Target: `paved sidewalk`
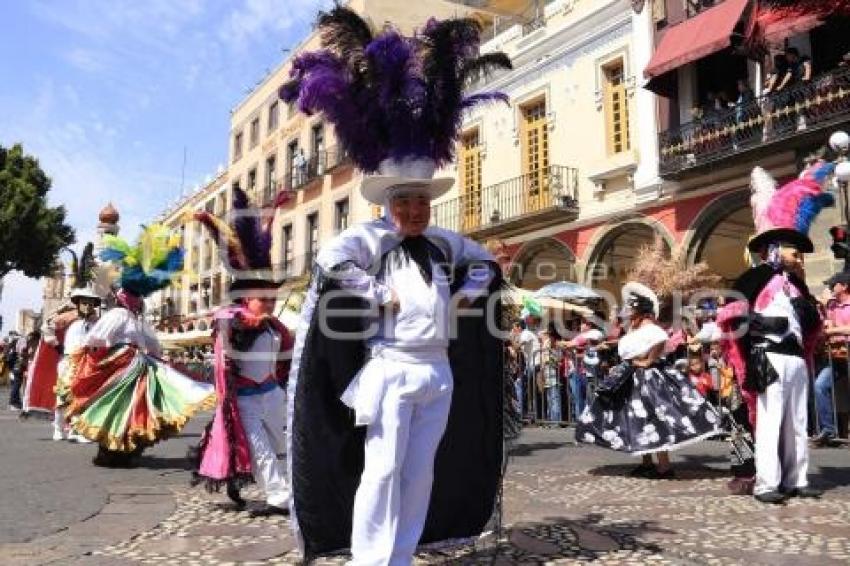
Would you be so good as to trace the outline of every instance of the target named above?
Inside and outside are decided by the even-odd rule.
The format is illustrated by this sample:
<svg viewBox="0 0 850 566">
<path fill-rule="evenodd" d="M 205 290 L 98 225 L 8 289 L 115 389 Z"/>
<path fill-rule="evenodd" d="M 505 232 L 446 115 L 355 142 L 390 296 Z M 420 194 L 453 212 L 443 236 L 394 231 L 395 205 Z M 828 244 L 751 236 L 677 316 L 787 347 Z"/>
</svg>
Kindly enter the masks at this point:
<svg viewBox="0 0 850 566">
<path fill-rule="evenodd" d="M 591 561 L 606 564 L 796 564 L 850 564 L 850 450 L 844 448 L 812 450 L 811 483 L 828 491 L 821 500 L 794 500 L 782 507 L 763 506 L 749 497 L 731 496 L 725 491 L 728 445 L 717 440 L 697 444 L 673 455 L 678 479 L 667 481 L 634 480 L 626 475 L 637 460 L 607 450 L 574 445 L 569 429 L 527 429 L 515 447 L 504 487 L 504 527 L 500 538 L 492 537 L 464 546 L 421 553 L 416 562 L 425 564 L 570 564 Z M 232 511 L 223 495 L 188 487 L 184 454 L 210 415 L 203 415 L 191 422 L 184 435 L 151 448 L 136 470 L 107 470 L 90 465 L 95 447 L 50 442 L 48 421 L 31 419 L 20 423 L 15 414 L 0 410 L 0 450 L 3 454 L 0 484 L 4 497 L 0 512 L 0 562 L 4 564 L 78 564 L 83 565 L 140 564 L 294 564 L 297 558 L 288 522 L 285 518 L 252 519 L 247 513 Z M 318 560 L 316 564 L 344 564 L 346 556 Z M 256 489 L 248 489 L 249 498 L 260 500 Z"/>
<path fill-rule="evenodd" d="M 628 478 L 627 471 L 636 463 L 632 458 L 599 449 L 572 445 L 570 431 L 528 429 L 516 448 L 505 486 L 505 527 L 502 536 L 455 548 L 419 554 L 417 564 L 567 564 L 595 561 L 605 564 L 669 564 L 826 565 L 850 563 L 850 452 L 846 449 L 814 450 L 813 483 L 829 490 L 822 500 L 794 500 L 782 507 L 766 507 L 749 497 L 731 496 L 726 491 L 727 444 L 717 441 L 705 442 L 676 454 L 677 480 L 655 481 Z M 237 561 L 254 564 L 294 564 L 297 558 L 287 519 L 255 519 L 231 510 L 223 496 L 186 489 L 177 492 L 177 510 L 163 523 L 132 540 L 97 551 L 95 557 L 136 560 L 146 564 L 231 564 Z M 346 556 L 318 560 L 315 564 L 345 564 Z"/>
</svg>

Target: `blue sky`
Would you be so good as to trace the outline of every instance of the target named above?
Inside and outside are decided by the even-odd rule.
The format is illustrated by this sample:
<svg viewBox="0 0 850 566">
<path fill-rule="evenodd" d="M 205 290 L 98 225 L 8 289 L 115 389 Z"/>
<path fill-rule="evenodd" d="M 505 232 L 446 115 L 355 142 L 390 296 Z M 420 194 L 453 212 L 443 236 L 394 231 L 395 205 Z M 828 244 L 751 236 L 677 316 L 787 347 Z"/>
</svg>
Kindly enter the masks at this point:
<svg viewBox="0 0 850 566">
<path fill-rule="evenodd" d="M 97 211 L 111 199 L 121 213 L 122 234 L 135 237 L 138 224 L 149 220 L 180 195 L 184 145 L 188 152 L 185 180 L 187 189 L 201 182 L 226 161 L 230 109 L 285 56 L 283 50 L 295 46 L 307 33 L 318 9 L 329 4 L 327 0 L 32 0 L 22 1 L 2 0 L 3 16 L 0 20 L 0 110 L 0 144 L 23 143 L 26 151 L 37 156 L 54 182 L 49 201 L 66 206 L 81 243 L 93 238 Z M 7 278 L 0 308 L 5 321 L 2 335 L 12 327 L 18 308 L 40 307 L 41 284 L 14 273 Z"/>
</svg>

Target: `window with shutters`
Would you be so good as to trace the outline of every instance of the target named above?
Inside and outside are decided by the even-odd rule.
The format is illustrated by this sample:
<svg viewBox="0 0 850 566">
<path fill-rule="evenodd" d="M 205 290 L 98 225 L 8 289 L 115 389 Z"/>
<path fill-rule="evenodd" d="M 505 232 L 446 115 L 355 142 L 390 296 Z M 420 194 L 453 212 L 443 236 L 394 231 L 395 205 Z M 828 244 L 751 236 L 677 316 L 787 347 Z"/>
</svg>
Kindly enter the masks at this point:
<svg viewBox="0 0 850 566">
<path fill-rule="evenodd" d="M 266 170 L 265 181 L 263 189 L 264 192 L 263 197 L 263 203 L 269 203 L 275 198 L 276 188 L 276 157 L 272 155 L 266 159 Z"/>
<path fill-rule="evenodd" d="M 335 207 L 335 229 L 336 233 L 341 232 L 347 228 L 349 224 L 349 199 L 345 198 L 336 202 Z"/>
<path fill-rule="evenodd" d="M 606 143 L 608 155 L 612 155 L 630 150 L 630 139 L 628 105 L 628 99 L 626 93 L 623 61 L 620 59 L 603 67 L 603 81 L 604 110 L 606 125 Z"/>
<path fill-rule="evenodd" d="M 309 271 L 312 270 L 312 265 L 319 247 L 319 233 L 318 212 L 307 215 L 307 246 L 305 262 L 305 270 Z"/>
<path fill-rule="evenodd" d="M 267 129 L 267 133 L 270 133 L 274 131 L 278 128 L 279 120 L 279 105 L 278 101 L 273 101 L 269 107 L 268 112 Z"/>
<path fill-rule="evenodd" d="M 284 226 L 282 230 L 283 265 L 284 276 L 289 277 L 293 275 L 293 253 L 294 249 L 293 244 L 293 228 L 291 224 Z"/>
<path fill-rule="evenodd" d="M 234 134 L 233 143 L 233 161 L 235 162 L 239 160 L 242 156 L 243 148 L 243 136 L 242 132 Z"/>
<path fill-rule="evenodd" d="M 524 182 L 524 212 L 533 212 L 548 205 L 548 188 L 546 184 L 549 165 L 549 142 L 546 103 L 545 98 L 521 107 L 521 133 Z"/>
<path fill-rule="evenodd" d="M 259 118 L 255 118 L 251 123 L 250 128 L 250 147 L 252 148 L 256 146 L 259 142 L 260 132 Z"/>
<path fill-rule="evenodd" d="M 460 141 L 460 149 L 458 162 L 460 166 L 461 194 L 461 203 L 463 214 L 462 230 L 469 230 L 479 227 L 481 220 L 482 166 L 480 137 L 478 128 L 462 135 Z"/>
</svg>

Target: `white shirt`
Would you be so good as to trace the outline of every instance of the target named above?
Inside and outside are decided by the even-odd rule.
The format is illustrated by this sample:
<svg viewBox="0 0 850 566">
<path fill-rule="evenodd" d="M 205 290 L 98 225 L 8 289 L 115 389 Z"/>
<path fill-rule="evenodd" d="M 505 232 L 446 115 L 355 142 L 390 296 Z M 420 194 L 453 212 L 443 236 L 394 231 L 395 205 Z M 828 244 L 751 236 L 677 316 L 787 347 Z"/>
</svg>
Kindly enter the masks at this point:
<svg viewBox="0 0 850 566">
<path fill-rule="evenodd" d="M 526 358 L 526 363 L 539 363 L 539 359 L 535 360 L 535 357 L 541 349 L 541 343 L 536 333 L 526 328 L 521 333 L 519 337 L 519 342 L 522 346 L 523 352 Z"/>
<path fill-rule="evenodd" d="M 803 342 L 801 324 L 791 302 L 791 298 L 783 289 L 775 293 L 770 303 L 763 310 L 755 309 L 756 312 L 767 317 L 772 317 L 787 318 L 788 322 L 788 329 L 783 335 L 775 334 L 766 334 L 764 337 L 773 342 L 778 343 L 782 342 L 783 338 L 790 334 L 794 335 L 800 345 Z"/>
<path fill-rule="evenodd" d="M 116 307 L 108 311 L 95 325 L 90 331 L 86 340 L 86 346 L 95 347 L 111 347 L 117 344 L 132 344 L 152 355 L 159 355 L 161 350 L 159 343 L 152 328 L 143 320 L 135 316 L 128 309 Z"/>
<path fill-rule="evenodd" d="M 97 322 L 78 319 L 69 325 L 66 331 L 64 339 L 64 356 L 68 356 L 86 345 L 87 335 Z"/>
<path fill-rule="evenodd" d="M 236 359 L 239 366 L 240 375 L 259 383 L 264 381 L 270 376 L 275 378 L 277 359 L 281 344 L 281 337 L 279 333 L 269 328 L 256 338 L 249 352 L 232 351 L 229 355 Z"/>
<path fill-rule="evenodd" d="M 446 349 L 449 344 L 449 324 L 450 296 L 449 282 L 439 267 L 432 262 L 432 281 L 429 285 L 423 278 L 415 262 L 411 262 L 376 276 L 376 280 L 386 288 L 395 289 L 399 300 L 399 308 L 396 313 L 389 309 L 382 309 L 378 322 L 377 334 L 366 342 L 371 347 L 386 347 L 403 350 L 432 349 Z"/>
</svg>

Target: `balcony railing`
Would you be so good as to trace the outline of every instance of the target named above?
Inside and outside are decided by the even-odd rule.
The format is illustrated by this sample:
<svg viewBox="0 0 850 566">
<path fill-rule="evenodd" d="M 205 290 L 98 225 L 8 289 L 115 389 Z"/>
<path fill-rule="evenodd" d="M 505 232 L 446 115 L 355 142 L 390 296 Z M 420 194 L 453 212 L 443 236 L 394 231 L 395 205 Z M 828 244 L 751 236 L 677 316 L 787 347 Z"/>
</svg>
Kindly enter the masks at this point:
<svg viewBox="0 0 850 566">
<path fill-rule="evenodd" d="M 321 177 L 339 167 L 351 164 L 351 159 L 347 152 L 337 146 L 319 152 L 306 158 L 305 162 L 300 165 L 293 164 L 288 172 L 284 177 L 283 189 L 296 190 L 303 188 L 314 180 Z"/>
<path fill-rule="evenodd" d="M 538 214 L 546 212 L 567 212 L 571 220 L 577 216 L 578 208 L 577 194 L 578 182 L 578 170 L 565 166 L 554 165 L 501 182 L 436 205 L 432 207 L 432 220 L 434 224 L 452 230 L 466 233 L 479 231 L 504 225 L 523 219 L 533 218 Z"/>
<path fill-rule="evenodd" d="M 659 134 L 660 168 L 662 175 L 672 175 L 715 162 L 728 157 L 833 126 L 850 118 L 850 68 L 841 68 L 814 78 L 808 82 L 795 84 L 781 91 L 762 96 Z"/>
</svg>

